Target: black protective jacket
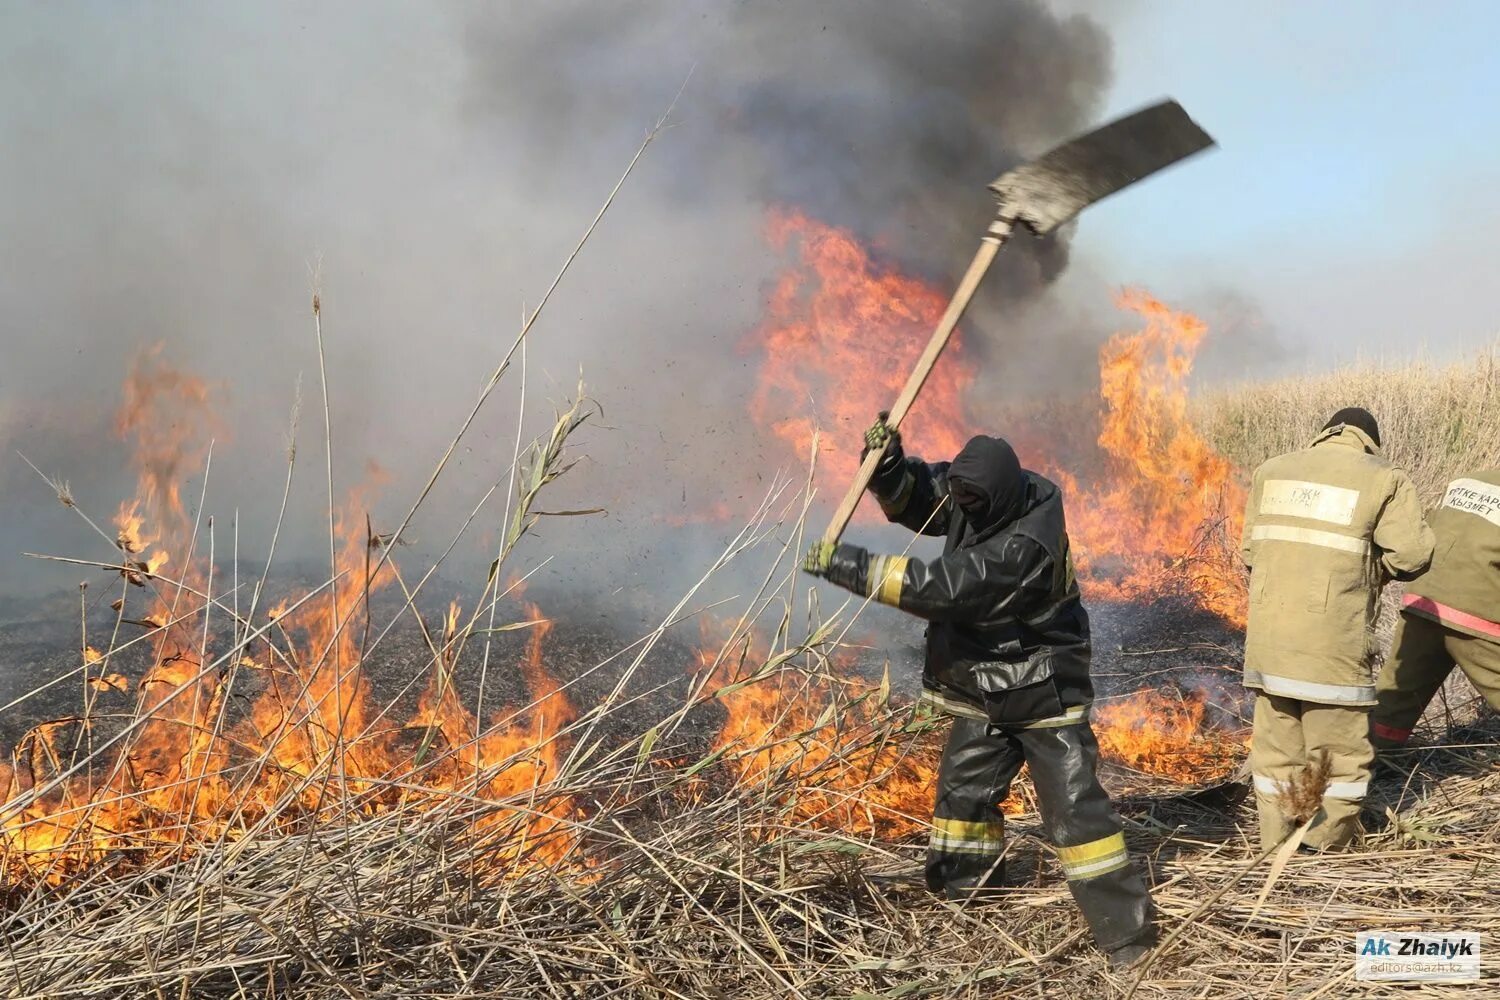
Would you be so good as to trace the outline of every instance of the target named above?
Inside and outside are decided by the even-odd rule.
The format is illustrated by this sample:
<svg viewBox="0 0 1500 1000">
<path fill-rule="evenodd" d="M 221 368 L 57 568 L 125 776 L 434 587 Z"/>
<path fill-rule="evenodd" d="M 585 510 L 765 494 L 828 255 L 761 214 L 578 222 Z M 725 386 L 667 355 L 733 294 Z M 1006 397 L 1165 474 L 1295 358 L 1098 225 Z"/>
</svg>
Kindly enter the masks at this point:
<svg viewBox="0 0 1500 1000">
<path fill-rule="evenodd" d="M 943 556 L 930 562 L 898 556 L 872 556 L 856 546 L 839 546 L 828 579 L 929 620 L 924 678 L 929 700 L 945 711 L 1009 726 L 1054 725 L 1075 721 L 1091 700 L 1089 627 L 1072 566 L 1060 491 L 1050 480 L 1024 470 L 1025 489 L 1005 521 L 976 530 L 948 495 L 948 462 L 930 464 L 907 458 L 882 463 L 871 486 L 888 519 L 923 534 L 946 537 Z"/>
</svg>

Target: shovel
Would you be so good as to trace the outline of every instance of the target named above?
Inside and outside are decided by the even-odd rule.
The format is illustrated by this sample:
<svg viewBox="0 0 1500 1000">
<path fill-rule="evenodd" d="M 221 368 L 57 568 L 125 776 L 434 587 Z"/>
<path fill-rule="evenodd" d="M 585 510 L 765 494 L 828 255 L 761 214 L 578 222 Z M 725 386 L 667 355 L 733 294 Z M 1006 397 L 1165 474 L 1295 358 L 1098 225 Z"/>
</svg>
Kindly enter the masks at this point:
<svg viewBox="0 0 1500 1000">
<path fill-rule="evenodd" d="M 1059 146 L 1039 158 L 1008 171 L 990 185 L 998 200 L 998 212 L 905 386 L 891 408 L 885 422 L 895 430 L 907 414 L 988 268 L 1019 222 L 1038 236 L 1051 232 L 1090 205 L 1170 165 L 1213 145 L 1213 139 L 1174 101 L 1168 100 L 1117 120 Z M 884 452 L 885 448 L 869 451 L 822 540 L 835 544 L 847 526 Z"/>
</svg>

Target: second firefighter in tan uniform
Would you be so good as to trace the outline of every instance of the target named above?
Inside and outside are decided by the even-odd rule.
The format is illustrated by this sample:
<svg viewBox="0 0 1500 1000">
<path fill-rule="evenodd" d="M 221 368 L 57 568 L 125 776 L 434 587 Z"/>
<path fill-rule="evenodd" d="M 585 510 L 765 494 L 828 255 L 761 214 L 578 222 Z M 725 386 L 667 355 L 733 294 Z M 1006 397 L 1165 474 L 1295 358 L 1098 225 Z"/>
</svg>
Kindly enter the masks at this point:
<svg viewBox="0 0 1500 1000">
<path fill-rule="evenodd" d="M 1378 705 L 1372 716 L 1372 733 L 1376 747 L 1389 748 L 1405 745 L 1428 703 L 1457 664 L 1494 710 L 1500 710 L 1500 470 L 1499 466 L 1451 481 L 1438 508 L 1428 516 L 1438 542 L 1430 571 L 1407 588 L 1392 651 L 1378 678 Z"/>
<path fill-rule="evenodd" d="M 1376 703 L 1371 652 L 1371 633 L 1381 586 L 1390 578 L 1409 580 L 1427 569 L 1435 542 L 1410 479 L 1381 456 L 1378 424 L 1366 410 L 1352 408 L 1338 411 L 1307 449 L 1272 458 L 1257 468 L 1242 531 L 1242 556 L 1251 570 L 1244 684 L 1257 692 L 1250 763 L 1258 802 L 1262 847 L 1271 848 L 1290 832 L 1291 825 L 1281 806 L 1281 793 L 1306 765 L 1326 753 L 1332 769 L 1321 809 L 1303 842 L 1318 849 L 1343 846 L 1360 833 L 1359 814 L 1367 789 L 1373 752 L 1368 733 L 1370 707 Z"/>
</svg>

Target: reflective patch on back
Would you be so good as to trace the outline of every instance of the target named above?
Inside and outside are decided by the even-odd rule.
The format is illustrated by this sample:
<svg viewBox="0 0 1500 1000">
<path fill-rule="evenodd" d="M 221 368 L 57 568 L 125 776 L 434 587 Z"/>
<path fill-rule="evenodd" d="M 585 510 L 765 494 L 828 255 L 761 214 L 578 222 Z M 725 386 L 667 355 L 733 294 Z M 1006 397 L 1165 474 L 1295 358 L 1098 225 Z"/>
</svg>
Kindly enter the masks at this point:
<svg viewBox="0 0 1500 1000">
<path fill-rule="evenodd" d="M 1363 539 L 1342 535 L 1332 532 L 1302 527 L 1281 525 L 1257 525 L 1252 529 L 1251 536 L 1252 541 L 1269 540 L 1302 543 L 1367 555 L 1370 550 L 1370 543 Z"/>
<path fill-rule="evenodd" d="M 1312 482 L 1292 480 L 1270 480 L 1264 484 L 1259 513 L 1312 519 L 1345 526 L 1351 525 L 1360 496 L 1360 491 Z"/>
<path fill-rule="evenodd" d="M 1500 487 L 1480 480 L 1465 478 L 1450 482 L 1441 506 L 1481 517 L 1500 528 Z"/>
</svg>

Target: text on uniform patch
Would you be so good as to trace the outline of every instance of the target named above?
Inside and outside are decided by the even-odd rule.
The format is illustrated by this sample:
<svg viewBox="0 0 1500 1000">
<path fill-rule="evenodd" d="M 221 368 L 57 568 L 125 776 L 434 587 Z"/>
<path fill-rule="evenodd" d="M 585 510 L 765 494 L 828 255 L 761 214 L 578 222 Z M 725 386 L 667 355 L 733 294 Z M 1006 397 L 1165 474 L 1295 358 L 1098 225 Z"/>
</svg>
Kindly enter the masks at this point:
<svg viewBox="0 0 1500 1000">
<path fill-rule="evenodd" d="M 1354 512 L 1360 497 L 1359 491 L 1320 483 L 1295 480 L 1269 480 L 1264 484 L 1259 513 L 1312 519 L 1345 526 L 1352 524 Z"/>
</svg>

